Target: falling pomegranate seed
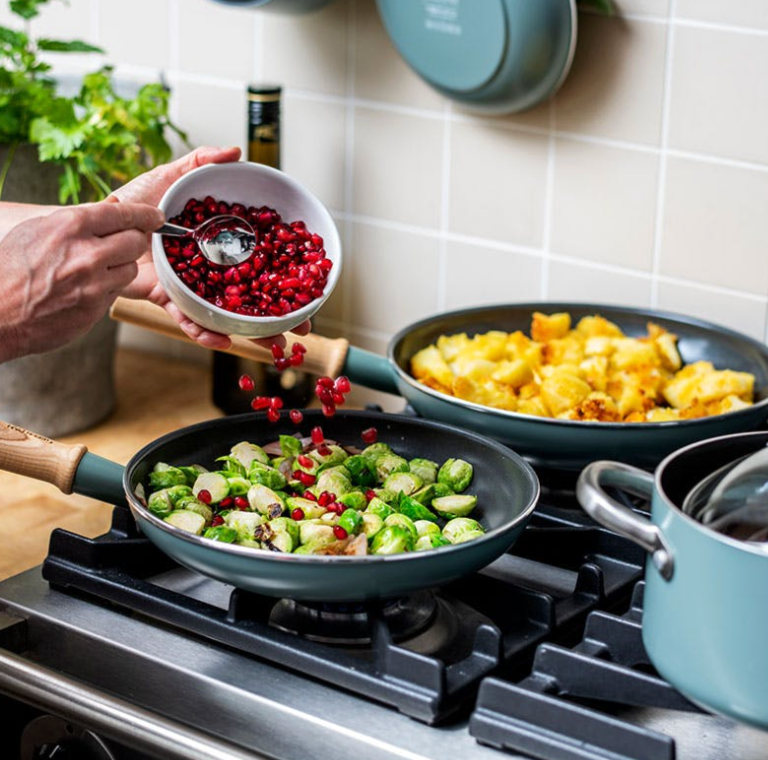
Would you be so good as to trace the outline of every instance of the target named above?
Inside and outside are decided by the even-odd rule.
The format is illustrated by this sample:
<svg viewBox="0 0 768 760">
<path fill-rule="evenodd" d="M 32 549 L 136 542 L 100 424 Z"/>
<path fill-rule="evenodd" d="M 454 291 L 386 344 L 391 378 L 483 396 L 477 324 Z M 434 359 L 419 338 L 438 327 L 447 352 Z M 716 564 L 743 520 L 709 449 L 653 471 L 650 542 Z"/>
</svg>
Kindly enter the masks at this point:
<svg viewBox="0 0 768 760">
<path fill-rule="evenodd" d="M 299 342 L 294 342 L 292 345 L 292 354 L 304 354 L 308 351 L 305 345 Z"/>
<path fill-rule="evenodd" d="M 335 415 L 336 411 L 335 406 L 327 404 L 323 404 L 321 409 L 324 416 L 331 417 Z"/>
<path fill-rule="evenodd" d="M 337 378 L 334 382 L 334 388 L 338 393 L 346 394 L 350 392 L 351 388 L 351 384 L 349 378 L 343 375 Z"/>
<path fill-rule="evenodd" d="M 210 492 L 206 489 L 201 489 L 197 494 L 197 499 L 205 504 L 210 504 L 212 500 L 212 496 Z"/>
<path fill-rule="evenodd" d="M 291 511 L 291 518 L 296 521 L 304 520 L 305 514 L 302 509 L 297 507 Z"/>
<path fill-rule="evenodd" d="M 291 366 L 291 358 L 275 358 L 274 361 L 274 365 L 277 370 L 281 372 Z"/>
<path fill-rule="evenodd" d="M 259 411 L 271 408 L 272 404 L 272 400 L 270 397 L 262 396 L 258 396 L 253 399 L 252 400 L 250 405 L 254 410 Z"/>
<path fill-rule="evenodd" d="M 341 526 L 338 525 L 333 527 L 333 532 L 336 538 L 340 540 L 346 539 L 348 536 L 348 531 Z"/>
<path fill-rule="evenodd" d="M 325 439 L 324 434 L 321 427 L 317 426 L 312 429 L 310 435 L 312 441 L 315 445 L 319 445 L 323 443 Z"/>
<path fill-rule="evenodd" d="M 274 359 L 282 359 L 284 356 L 284 349 L 278 344 L 274 343 L 271 347 L 271 352 Z"/>
<path fill-rule="evenodd" d="M 276 410 L 282 409 L 284 405 L 284 402 L 282 398 L 275 396 L 277 397 L 271 397 L 270 402 L 271 407 Z"/>
<path fill-rule="evenodd" d="M 361 436 L 362 440 L 367 444 L 372 444 L 376 442 L 378 438 L 378 432 L 375 427 L 371 427 L 362 431 Z"/>
<path fill-rule="evenodd" d="M 280 417 L 280 413 L 278 409 L 273 407 L 266 410 L 266 416 L 269 422 L 275 423 L 279 421 Z"/>
<path fill-rule="evenodd" d="M 255 383 L 252 377 L 248 374 L 244 374 L 239 377 L 238 384 L 241 390 L 246 391 L 251 391 L 255 388 Z"/>
<path fill-rule="evenodd" d="M 221 525 L 225 522 L 223 517 L 219 515 L 215 515 L 211 520 L 211 526 L 214 527 Z"/>
<path fill-rule="evenodd" d="M 316 384 L 317 387 L 332 389 L 334 386 L 334 380 L 327 376 L 322 376 L 317 379 Z"/>
<path fill-rule="evenodd" d="M 289 412 L 289 416 L 292 422 L 297 425 L 303 421 L 304 417 L 303 413 L 299 409 L 294 409 Z"/>
</svg>

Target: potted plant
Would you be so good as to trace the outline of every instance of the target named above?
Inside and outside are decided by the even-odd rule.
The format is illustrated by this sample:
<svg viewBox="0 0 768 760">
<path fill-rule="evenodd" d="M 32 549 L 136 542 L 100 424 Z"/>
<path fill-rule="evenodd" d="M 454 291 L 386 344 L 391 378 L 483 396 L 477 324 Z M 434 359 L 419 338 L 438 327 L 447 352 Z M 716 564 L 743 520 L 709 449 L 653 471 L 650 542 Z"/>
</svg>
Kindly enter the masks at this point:
<svg viewBox="0 0 768 760">
<path fill-rule="evenodd" d="M 172 157 L 167 135 L 175 131 L 186 143 L 186 137 L 169 118 L 169 93 L 161 82 L 144 84 L 128 97 L 118 95 L 111 66 L 102 66 L 84 76 L 73 93 L 66 93 L 61 82 L 53 76 L 51 65 L 42 57 L 50 53 L 103 53 L 101 49 L 80 40 L 63 40 L 32 37 L 32 21 L 51 0 L 9 0 L 10 11 L 20 19 L 19 30 L 0 26 L 0 200 L 51 205 L 103 200 L 113 188 Z M 0 365 L 0 418 L 54 436 L 86 428 L 104 418 L 114 407 L 113 367 L 116 327 L 107 317 L 89 333 L 71 344 L 50 353 L 25 357 Z"/>
</svg>

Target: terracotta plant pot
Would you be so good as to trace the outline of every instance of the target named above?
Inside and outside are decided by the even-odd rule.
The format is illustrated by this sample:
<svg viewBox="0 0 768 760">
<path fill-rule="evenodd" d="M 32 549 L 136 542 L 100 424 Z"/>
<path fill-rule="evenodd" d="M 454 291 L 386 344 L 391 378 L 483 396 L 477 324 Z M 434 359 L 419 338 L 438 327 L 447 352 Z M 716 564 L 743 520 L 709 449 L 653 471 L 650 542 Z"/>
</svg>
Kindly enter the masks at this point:
<svg viewBox="0 0 768 760">
<path fill-rule="evenodd" d="M 0 418 L 10 423 L 33 429 L 47 436 L 61 436 L 91 427 L 110 414 L 115 404 L 114 371 L 117 325 L 106 315 L 91 331 L 65 346 L 50 352 L 23 357 L 0 365 Z M 59 170 L 53 165 L 38 162 L 36 146 L 27 145 L 17 148 L 3 190 L 2 201 L 58 205 L 58 184 Z M 0 146 L 0 166 L 4 165 L 8 150 L 7 146 Z"/>
</svg>

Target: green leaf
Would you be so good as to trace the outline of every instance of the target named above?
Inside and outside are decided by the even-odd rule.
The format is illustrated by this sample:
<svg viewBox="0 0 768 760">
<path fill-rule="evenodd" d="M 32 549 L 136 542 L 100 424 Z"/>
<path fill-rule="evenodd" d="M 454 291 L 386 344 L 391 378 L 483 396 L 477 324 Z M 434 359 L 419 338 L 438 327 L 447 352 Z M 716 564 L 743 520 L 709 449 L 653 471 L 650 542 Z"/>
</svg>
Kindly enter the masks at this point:
<svg viewBox="0 0 768 760">
<path fill-rule="evenodd" d="M 590 6 L 595 10 L 603 15 L 610 16 L 614 15 L 615 9 L 612 0 L 578 0 L 579 4 L 582 5 Z"/>
<path fill-rule="evenodd" d="M 80 40 L 65 41 L 43 38 L 36 41 L 39 50 L 54 52 L 78 52 L 85 53 L 89 52 L 104 53 L 103 49 Z"/>
<path fill-rule="evenodd" d="M 50 0 L 10 0 L 10 10 L 17 15 L 28 20 L 35 17 L 39 14 L 39 6 L 46 4 Z"/>
<path fill-rule="evenodd" d="M 74 151 L 82 145 L 85 138 L 85 134 L 80 124 L 76 122 L 58 126 L 52 123 L 45 117 L 39 117 L 32 122 L 30 129 L 30 137 L 33 142 L 38 144 L 39 150 L 39 157 L 43 161 L 70 157 Z"/>
<path fill-rule="evenodd" d="M 21 49 L 27 45 L 28 41 L 27 35 L 22 32 L 10 29 L 6 27 L 0 26 L 0 45 L 6 45 L 12 48 Z"/>
</svg>

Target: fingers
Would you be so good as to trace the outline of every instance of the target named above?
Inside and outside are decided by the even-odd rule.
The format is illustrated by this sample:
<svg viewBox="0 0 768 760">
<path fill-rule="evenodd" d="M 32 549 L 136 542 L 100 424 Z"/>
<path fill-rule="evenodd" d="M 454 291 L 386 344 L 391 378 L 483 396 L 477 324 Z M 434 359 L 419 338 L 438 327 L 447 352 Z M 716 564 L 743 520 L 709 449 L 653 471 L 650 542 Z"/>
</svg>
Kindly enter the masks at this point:
<svg viewBox="0 0 768 760">
<path fill-rule="evenodd" d="M 96 254 L 102 263 L 109 267 L 117 267 L 135 261 L 145 253 L 148 247 L 146 233 L 132 228 L 93 240 L 96 250 Z"/>
<path fill-rule="evenodd" d="M 166 310 L 179 325 L 183 332 L 193 340 L 202 346 L 207 348 L 216 350 L 220 349 L 222 350 L 231 347 L 231 339 L 227 336 L 223 334 L 207 330 L 184 315 L 173 302 L 169 301 L 163 305 Z"/>
<path fill-rule="evenodd" d="M 177 163 L 181 164 L 182 174 L 190 170 L 208 164 L 228 163 L 239 160 L 241 155 L 241 151 L 239 147 L 229 147 L 225 148 L 209 146 L 203 146 L 193 151 L 180 159 Z"/>
<path fill-rule="evenodd" d="M 59 211 L 49 217 L 59 225 L 63 234 L 73 237 L 93 236 L 102 237 L 126 230 L 133 229 L 148 233 L 158 228 L 164 221 L 164 214 L 154 206 L 142 203 L 100 203 Z"/>
<path fill-rule="evenodd" d="M 109 267 L 100 277 L 100 285 L 105 292 L 114 297 L 120 294 L 136 277 L 139 270 L 138 265 L 134 260 L 120 265 Z"/>
<path fill-rule="evenodd" d="M 300 336 L 304 336 L 310 333 L 312 328 L 312 322 L 308 319 L 290 331 L 295 334 Z"/>
</svg>

